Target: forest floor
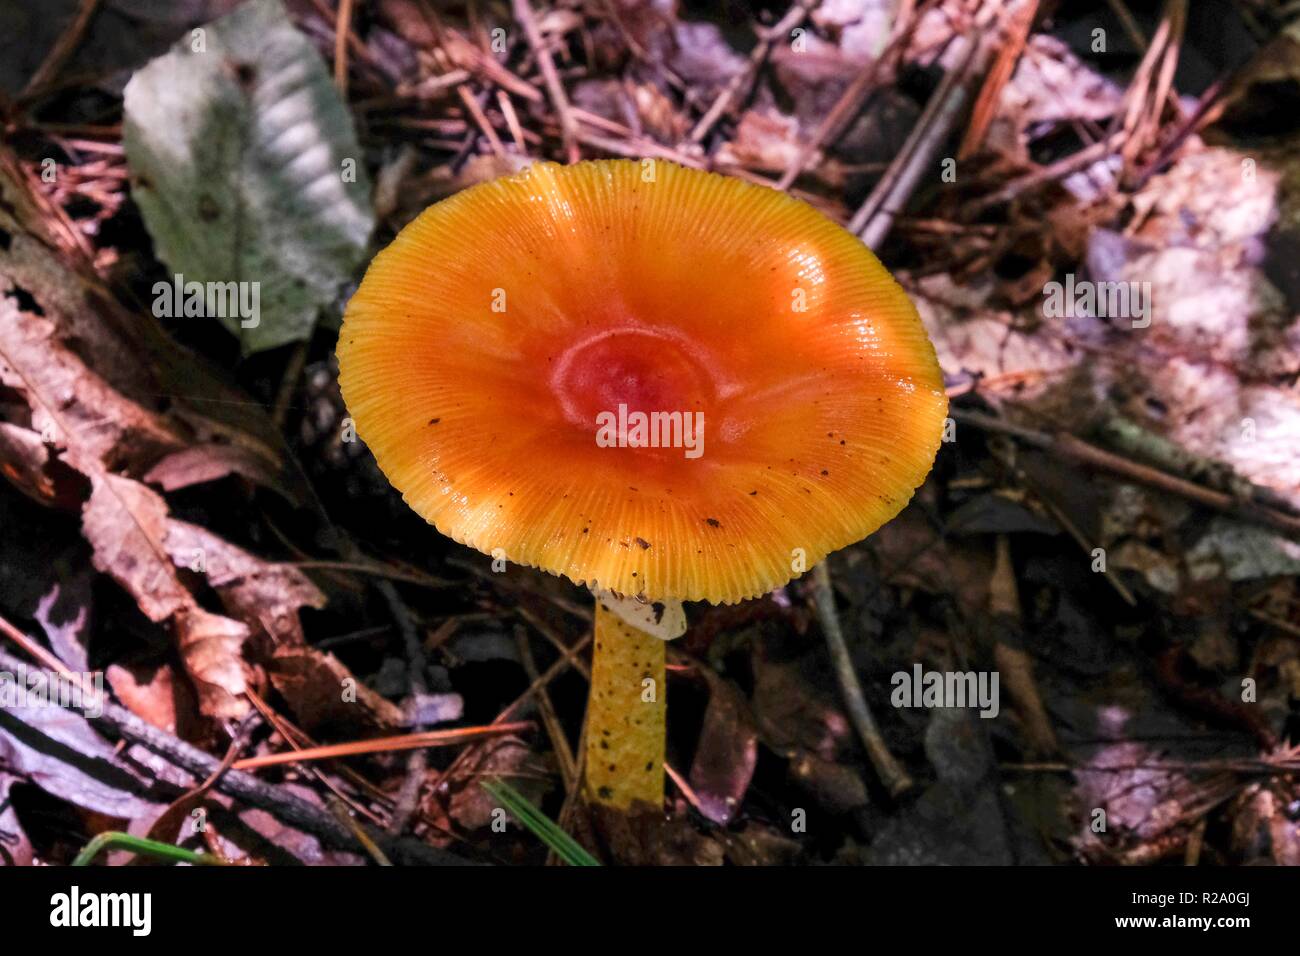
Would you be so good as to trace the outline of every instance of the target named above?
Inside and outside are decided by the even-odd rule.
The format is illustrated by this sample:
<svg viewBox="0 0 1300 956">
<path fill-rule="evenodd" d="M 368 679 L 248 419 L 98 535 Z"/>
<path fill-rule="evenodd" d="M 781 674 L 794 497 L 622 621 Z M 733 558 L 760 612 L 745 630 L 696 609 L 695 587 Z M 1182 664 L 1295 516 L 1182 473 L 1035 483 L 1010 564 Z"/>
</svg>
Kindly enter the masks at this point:
<svg viewBox="0 0 1300 956">
<path fill-rule="evenodd" d="M 104 714 L 0 704 L 0 861 L 67 864 L 97 834 L 115 830 L 247 863 L 554 862 L 542 824 L 521 825 L 481 783 L 501 779 L 605 863 L 1300 864 L 1300 410 L 1300 12 L 1270 0 L 795 0 L 485 0 L 468 4 L 414 0 L 59 0 L 0 7 L 0 672 L 41 667 L 105 682 Z M 370 258 L 426 205 L 534 161 L 615 157 L 674 161 L 786 190 L 862 236 L 915 300 L 940 355 L 953 416 L 931 477 L 897 520 L 829 559 L 829 592 L 809 573 L 764 598 L 733 606 L 688 605 L 689 632 L 670 649 L 667 814 L 626 826 L 585 808 L 574 767 L 586 700 L 591 596 L 561 578 L 492 561 L 443 537 L 407 508 L 350 430 L 333 355 L 342 310 Z M 156 291 L 177 273 L 217 275 L 230 258 L 266 269 L 260 327 L 193 319 Z M 309 202 L 233 143 L 287 131 L 345 166 L 342 185 Z M 901 674 L 998 673 L 999 710 L 896 705 Z M 1082 287 L 1132 290 L 1122 310 L 1076 300 Z M 903 773 L 891 779 L 863 743 L 872 733 Z M 865 735 L 846 699 L 867 704 L 877 727 Z M 834 621 L 851 666 L 835 668 Z"/>
</svg>

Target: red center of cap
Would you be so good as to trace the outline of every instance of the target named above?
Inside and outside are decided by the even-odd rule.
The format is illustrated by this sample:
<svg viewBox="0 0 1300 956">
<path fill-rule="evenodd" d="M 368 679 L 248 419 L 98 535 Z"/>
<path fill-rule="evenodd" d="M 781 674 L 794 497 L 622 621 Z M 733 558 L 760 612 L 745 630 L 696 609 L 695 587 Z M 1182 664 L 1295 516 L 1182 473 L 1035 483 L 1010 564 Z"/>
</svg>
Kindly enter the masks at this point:
<svg viewBox="0 0 1300 956">
<path fill-rule="evenodd" d="M 716 395 L 710 360 L 704 351 L 674 331 L 633 327 L 603 330 L 570 346 L 555 364 L 550 383 L 567 420 L 586 431 L 594 431 L 599 413 L 618 413 L 620 404 L 629 412 L 709 412 Z"/>
</svg>

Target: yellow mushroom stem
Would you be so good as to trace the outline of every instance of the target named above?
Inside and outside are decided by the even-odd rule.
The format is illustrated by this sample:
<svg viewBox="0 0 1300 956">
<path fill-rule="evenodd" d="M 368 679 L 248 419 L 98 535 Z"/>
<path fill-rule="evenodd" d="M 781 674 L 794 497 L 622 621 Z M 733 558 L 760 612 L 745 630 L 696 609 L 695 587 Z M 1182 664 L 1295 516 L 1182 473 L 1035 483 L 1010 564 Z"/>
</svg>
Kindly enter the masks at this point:
<svg viewBox="0 0 1300 956">
<path fill-rule="evenodd" d="M 665 640 L 635 628 L 597 601 L 590 692 L 587 714 L 585 781 L 590 800 L 622 810 L 630 809 L 635 802 L 644 802 L 657 810 L 662 808 L 666 721 Z"/>
</svg>

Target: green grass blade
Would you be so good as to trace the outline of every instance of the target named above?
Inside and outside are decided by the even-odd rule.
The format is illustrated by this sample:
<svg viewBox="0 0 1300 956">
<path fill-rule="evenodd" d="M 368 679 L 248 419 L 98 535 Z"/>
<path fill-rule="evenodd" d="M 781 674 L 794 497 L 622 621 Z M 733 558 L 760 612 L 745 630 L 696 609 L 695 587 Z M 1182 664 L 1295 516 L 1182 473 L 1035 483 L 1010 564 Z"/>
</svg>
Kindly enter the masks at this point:
<svg viewBox="0 0 1300 956">
<path fill-rule="evenodd" d="M 510 785 L 499 779 L 489 778 L 481 781 L 482 788 L 496 800 L 522 825 L 534 834 L 566 863 L 573 866 L 598 866 L 602 865 L 567 833 Z"/>
<path fill-rule="evenodd" d="M 175 862 L 189 863 L 195 865 L 225 865 L 224 861 L 210 854 L 202 854 L 168 844 L 135 836 L 119 831 L 108 831 L 98 835 L 88 842 L 72 862 L 71 866 L 88 866 L 98 854 L 108 849 L 125 849 Z"/>
</svg>

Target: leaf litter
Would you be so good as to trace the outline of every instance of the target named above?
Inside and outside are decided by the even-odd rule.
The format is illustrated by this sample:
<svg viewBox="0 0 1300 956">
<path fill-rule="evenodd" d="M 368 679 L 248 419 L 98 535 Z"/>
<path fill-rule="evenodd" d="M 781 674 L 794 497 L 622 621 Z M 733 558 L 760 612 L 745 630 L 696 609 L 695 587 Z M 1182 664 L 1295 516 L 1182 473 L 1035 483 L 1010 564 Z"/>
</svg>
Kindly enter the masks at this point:
<svg viewBox="0 0 1300 956">
<path fill-rule="evenodd" d="M 1233 29 L 1217 96 L 1205 76 L 1206 46 L 1224 43 L 1221 26 L 1185 2 L 1142 16 L 1155 45 L 1141 48 L 1108 13 L 1044 12 L 1013 0 L 984 5 L 1024 31 L 1001 65 L 969 78 L 972 110 L 942 136 L 949 145 L 902 200 L 878 250 L 917 301 L 954 396 L 955 430 L 926 486 L 899 519 L 832 560 L 837 607 L 855 672 L 889 749 L 915 780 L 915 801 L 886 794 L 841 701 L 803 579 L 741 609 L 695 609 L 674 668 L 669 818 L 627 822 L 584 811 L 564 783 L 553 733 L 577 746 L 584 692 L 582 594 L 527 570 L 497 577 L 406 513 L 347 430 L 329 356 L 340 306 L 366 257 L 428 203 L 541 158 L 651 155 L 777 185 L 845 223 L 902 153 L 942 75 L 963 68 L 958 44 L 976 5 L 949 0 L 918 4 L 907 23 L 873 0 L 825 0 L 796 15 L 801 45 L 767 34 L 780 15 L 744 22 L 656 1 L 594 9 L 532 4 L 570 97 L 558 108 L 540 79 L 535 53 L 504 8 L 480 11 L 509 38 L 503 50 L 456 4 L 432 21 L 416 0 L 379 0 L 340 25 L 328 4 L 117 2 L 77 39 L 73 60 L 99 75 L 56 102 L 30 72 L 72 76 L 71 65 L 0 55 L 0 84 L 17 104 L 0 164 L 0 512 L 11 529 L 47 522 L 63 563 L 53 581 L 30 542 L 0 560 L 0 613 L 76 670 L 105 669 L 114 698 L 162 732 L 223 757 L 233 741 L 245 756 L 390 735 L 413 725 L 533 721 L 538 731 L 429 751 L 406 824 L 423 843 L 492 862 L 539 861 L 546 851 L 517 827 L 500 831 L 478 778 L 500 775 L 600 856 L 621 862 L 782 863 L 1296 862 L 1294 752 L 1288 748 L 1300 686 L 1297 566 L 1300 286 L 1295 274 L 1299 129 L 1260 97 L 1300 98 L 1296 31 L 1275 23 Z M 17 786 L 149 833 L 166 805 L 212 813 L 211 851 L 252 862 L 366 862 L 366 850 L 340 856 L 322 835 L 210 789 L 136 745 L 118 754 L 109 736 L 75 714 L 4 712 L 0 729 L 0 858 L 19 863 L 76 852 L 3 799 Z M 383 753 L 260 769 L 272 801 L 341 802 L 357 818 L 382 827 L 397 813 L 414 764 Z M 1003 671 L 1008 693 L 998 718 L 888 706 L 893 680 L 914 668 Z M 178 273 L 199 283 L 227 279 L 263 277 L 257 325 L 229 316 L 219 332 L 149 306 Z M 1046 307 L 1048 287 L 1068 279 L 1145 289 L 1155 321 Z M 163 820 L 166 839 L 200 847 L 178 811 Z M 521 626 L 543 678 L 531 682 L 511 634 Z M 47 48 L 68 29 L 70 4 L 41 22 Z M 213 56 L 199 59 L 190 30 L 200 25 Z M 1102 25 L 1108 50 L 1078 41 Z M 67 177 L 41 178 L 49 154 Z"/>
</svg>

